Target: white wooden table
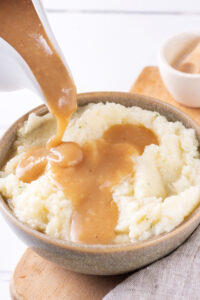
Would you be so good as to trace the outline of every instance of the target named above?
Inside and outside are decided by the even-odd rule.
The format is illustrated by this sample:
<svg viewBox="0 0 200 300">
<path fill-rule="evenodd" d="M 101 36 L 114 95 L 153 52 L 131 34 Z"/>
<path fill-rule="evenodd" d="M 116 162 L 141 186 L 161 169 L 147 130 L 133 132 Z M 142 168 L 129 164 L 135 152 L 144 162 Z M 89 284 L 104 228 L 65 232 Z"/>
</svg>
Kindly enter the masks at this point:
<svg viewBox="0 0 200 300">
<path fill-rule="evenodd" d="M 161 42 L 169 36 L 180 32 L 187 31 L 198 30 L 200 23 L 200 0 L 170 0 L 166 1 L 154 0 L 59 0 L 44 0 L 44 4 L 46 8 L 51 25 L 71 69 L 79 92 L 110 90 L 127 91 L 141 70 L 146 65 L 155 65 L 157 62 L 157 53 Z M 9 299 L 9 280 L 12 272 L 16 264 L 26 247 L 12 232 L 0 215 L 0 299 L 5 300 Z M 7 93 L 0 93 L 0 101 L 1 105 L 0 114 L 0 135 L 21 115 L 32 108 L 42 103 L 41 99 L 37 98 L 34 94 L 27 90 L 22 90 L 17 92 Z"/>
</svg>

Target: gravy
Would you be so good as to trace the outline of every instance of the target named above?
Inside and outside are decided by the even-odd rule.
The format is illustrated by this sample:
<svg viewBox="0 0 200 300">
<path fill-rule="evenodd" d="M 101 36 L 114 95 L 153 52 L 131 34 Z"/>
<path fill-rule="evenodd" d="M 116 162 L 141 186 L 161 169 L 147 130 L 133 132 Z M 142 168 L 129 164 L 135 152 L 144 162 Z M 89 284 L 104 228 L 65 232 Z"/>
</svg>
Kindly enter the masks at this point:
<svg viewBox="0 0 200 300">
<path fill-rule="evenodd" d="M 150 130 L 145 127 L 127 124 L 115 125 L 105 132 L 101 139 L 88 142 L 81 147 L 77 144 L 72 142 L 61 142 L 62 137 L 71 116 L 76 109 L 76 88 L 72 79 L 61 59 L 52 45 L 30 0 L 0 0 L 0 35 L 19 52 L 29 66 L 36 78 L 42 90 L 50 110 L 55 116 L 57 120 L 57 135 L 47 143 L 47 147 L 41 147 L 29 149 L 16 167 L 16 175 L 23 181 L 29 183 L 36 179 L 48 170 L 53 183 L 59 187 L 65 193 L 66 197 L 71 199 L 74 207 L 71 223 L 71 240 L 93 244 L 104 244 L 113 242 L 115 235 L 115 229 L 118 219 L 118 211 L 117 206 L 112 199 L 113 188 L 124 178 L 135 171 L 131 156 L 142 154 L 145 146 L 153 143 L 158 144 L 156 136 Z"/>
<path fill-rule="evenodd" d="M 50 110 L 55 116 L 57 120 L 57 135 L 49 142 L 48 147 L 51 147 L 60 144 L 63 135 L 71 115 L 75 111 L 77 106 L 76 101 L 76 88 L 72 78 L 50 41 L 36 12 L 31 0 L 0 0 L 0 36 L 17 50 L 27 63 L 35 76 L 42 90 Z"/>
<path fill-rule="evenodd" d="M 42 174 L 48 164 L 50 175 L 54 183 L 65 193 L 66 197 L 71 199 L 75 209 L 71 221 L 71 240 L 84 242 L 90 244 L 106 244 L 112 242 L 115 237 L 115 229 L 118 219 L 118 211 L 117 206 L 112 199 L 112 192 L 114 187 L 121 182 L 122 179 L 129 175 L 134 173 L 134 166 L 132 159 L 132 155 L 141 155 L 146 145 L 153 144 L 158 144 L 156 136 L 147 128 L 130 124 L 121 124 L 110 127 L 104 134 L 101 139 L 88 142 L 81 147 L 74 143 L 64 143 L 47 151 L 45 147 L 42 154 L 41 148 L 31 149 L 17 165 L 16 173 L 20 179 L 26 182 L 30 182 Z"/>
</svg>

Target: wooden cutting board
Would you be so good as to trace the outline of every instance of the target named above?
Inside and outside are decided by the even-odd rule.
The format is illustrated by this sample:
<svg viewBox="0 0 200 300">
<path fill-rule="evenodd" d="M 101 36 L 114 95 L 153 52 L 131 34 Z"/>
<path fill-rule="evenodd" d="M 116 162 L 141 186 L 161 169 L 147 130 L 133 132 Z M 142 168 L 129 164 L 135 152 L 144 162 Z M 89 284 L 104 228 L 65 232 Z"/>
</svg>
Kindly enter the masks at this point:
<svg viewBox="0 0 200 300">
<path fill-rule="evenodd" d="M 65 270 L 58 266 L 42 258 L 29 249 L 28 248 L 15 269 L 10 285 L 10 290 L 12 299 L 17 300 L 100 300 L 112 289 L 120 282 L 127 277 L 127 275 L 115 276 L 105 277 L 107 276 L 92 276 L 79 274 Z M 132 92 L 154 97 L 177 107 L 189 115 L 200 124 L 200 109 L 194 109 L 185 107 L 176 103 L 166 89 L 160 77 L 159 72 L 157 67 L 146 67 L 141 73 L 136 81 L 133 85 L 130 91 Z"/>
<path fill-rule="evenodd" d="M 17 300 L 100 300 L 113 288 L 124 279 L 126 275 L 122 275 L 109 277 L 105 276 L 96 276 L 80 274 L 66 270 L 42 258 L 31 250 L 27 249 L 16 268 L 10 283 L 10 290 L 12 299 Z"/>
<path fill-rule="evenodd" d="M 136 81 L 131 88 L 130 91 L 131 92 L 153 97 L 162 100 L 162 101 L 175 106 L 190 116 L 194 120 L 198 123 L 200 124 L 200 108 L 189 108 L 177 103 L 174 99 L 169 93 L 165 87 L 163 82 L 160 76 L 158 68 L 154 66 L 149 66 L 143 69 Z"/>
</svg>

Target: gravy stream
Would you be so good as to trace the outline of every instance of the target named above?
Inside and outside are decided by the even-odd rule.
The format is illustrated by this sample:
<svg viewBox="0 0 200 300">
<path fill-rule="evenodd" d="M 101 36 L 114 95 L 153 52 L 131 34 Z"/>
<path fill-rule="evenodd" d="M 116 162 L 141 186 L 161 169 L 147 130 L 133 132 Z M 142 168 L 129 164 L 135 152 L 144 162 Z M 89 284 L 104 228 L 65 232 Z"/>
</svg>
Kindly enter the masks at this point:
<svg viewBox="0 0 200 300">
<path fill-rule="evenodd" d="M 59 187 L 65 193 L 66 197 L 71 199 L 74 207 L 74 212 L 72 216 L 70 233 L 71 240 L 93 244 L 104 244 L 113 242 L 115 235 L 115 229 L 118 219 L 118 211 L 117 206 L 112 199 L 113 188 L 124 178 L 130 174 L 135 173 L 131 155 L 141 155 L 146 145 L 153 144 L 158 144 L 157 138 L 150 130 L 145 127 L 127 124 L 115 125 L 106 131 L 101 139 L 88 142 L 81 147 L 77 144 L 72 142 L 60 142 L 72 113 L 77 109 L 76 94 L 76 88 L 70 75 L 58 54 L 52 45 L 30 0 L 0 0 L 0 37 L 2 37 L 18 51 L 27 63 L 35 76 L 42 90 L 50 110 L 55 116 L 57 120 L 57 135 L 47 143 L 47 147 L 41 147 L 29 149 L 16 167 L 16 175 L 23 181 L 28 183 L 38 178 L 48 169 L 53 183 Z"/>
<path fill-rule="evenodd" d="M 112 242 L 115 237 L 115 229 L 118 219 L 118 210 L 117 206 L 112 199 L 112 189 L 124 178 L 130 174 L 134 175 L 134 166 L 132 160 L 132 155 L 141 155 L 146 145 L 153 144 L 158 144 L 157 138 L 152 131 L 144 127 L 130 124 L 123 124 L 110 127 L 104 134 L 101 139 L 88 142 L 81 147 L 74 143 L 62 143 L 61 145 L 50 150 L 48 155 L 44 147 L 44 158 L 40 147 L 34 150 L 30 150 L 21 161 L 17 167 L 16 173 L 23 181 L 28 182 L 33 180 L 44 171 L 44 160 L 46 160 L 53 182 L 65 193 L 66 197 L 71 199 L 74 207 L 74 211 L 71 222 L 71 240 L 84 242 L 90 244 L 106 244 Z M 30 156 L 33 164 L 30 166 Z M 29 175 L 32 174 L 32 179 Z"/>
<path fill-rule="evenodd" d="M 0 0 L 0 36 L 4 39 L 17 50 L 27 63 L 35 76 L 42 90 L 51 112 L 54 114 L 57 120 L 57 135 L 49 142 L 48 147 L 51 147 L 60 144 L 63 135 L 71 115 L 75 111 L 77 106 L 76 101 L 76 88 L 70 75 L 58 54 L 51 43 L 47 35 L 31 1 L 29 0 Z"/>
</svg>

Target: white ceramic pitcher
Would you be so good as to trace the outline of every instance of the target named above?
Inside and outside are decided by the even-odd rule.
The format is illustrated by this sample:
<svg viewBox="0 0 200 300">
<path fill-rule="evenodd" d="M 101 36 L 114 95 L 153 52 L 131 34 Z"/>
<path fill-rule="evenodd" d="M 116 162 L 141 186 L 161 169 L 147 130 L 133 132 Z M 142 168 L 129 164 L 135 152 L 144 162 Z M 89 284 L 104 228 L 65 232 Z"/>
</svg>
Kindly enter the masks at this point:
<svg viewBox="0 0 200 300">
<path fill-rule="evenodd" d="M 24 88 L 27 88 L 35 92 L 45 101 L 42 91 L 34 75 L 29 67 L 25 61 L 15 49 L 7 43 L 4 39 L 0 38 L 0 91 L 12 91 Z M 69 70 L 68 66 L 61 51 L 48 22 L 46 14 L 43 6 L 41 0 L 32 0 L 34 6 L 38 14 L 48 36 L 55 49 L 56 49 L 60 56 L 67 69 Z"/>
</svg>

